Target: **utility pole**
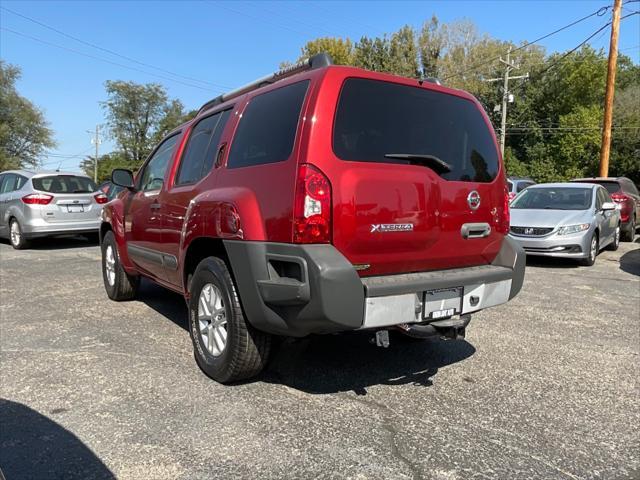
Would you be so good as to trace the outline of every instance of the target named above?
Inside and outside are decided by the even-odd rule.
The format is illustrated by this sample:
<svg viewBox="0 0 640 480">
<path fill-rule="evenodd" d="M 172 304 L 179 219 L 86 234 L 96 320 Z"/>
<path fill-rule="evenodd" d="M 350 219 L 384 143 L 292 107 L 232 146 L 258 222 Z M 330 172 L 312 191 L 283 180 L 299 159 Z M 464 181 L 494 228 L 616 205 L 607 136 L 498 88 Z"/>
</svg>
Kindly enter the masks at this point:
<svg viewBox="0 0 640 480">
<path fill-rule="evenodd" d="M 500 78 L 487 79 L 483 81 L 490 82 L 503 81 L 503 91 L 501 111 L 500 147 L 502 156 L 504 157 L 504 153 L 506 136 L 506 129 L 507 109 L 508 103 L 512 102 L 513 98 L 509 92 L 508 86 L 510 80 L 525 79 L 529 77 L 529 73 L 517 76 L 509 76 L 510 72 L 514 69 L 519 69 L 519 66 L 512 62 L 510 56 L 511 49 L 509 49 L 505 60 L 501 58 L 498 60 L 502 63 L 506 65 L 504 76 Z"/>
<path fill-rule="evenodd" d="M 91 141 L 95 146 L 94 170 L 94 182 L 97 182 L 98 158 L 99 152 L 99 146 L 101 142 L 99 137 L 100 133 L 100 125 L 97 124 L 95 128 L 95 134 Z M 87 133 L 94 133 L 88 130 Z"/>
<path fill-rule="evenodd" d="M 614 2 L 609 54 L 608 61 L 607 78 L 605 98 L 603 128 L 600 156 L 599 173 L 599 177 L 608 177 L 612 121 L 616 71 L 618 48 L 618 43 L 621 8 L 622 0 L 615 0 Z"/>
</svg>

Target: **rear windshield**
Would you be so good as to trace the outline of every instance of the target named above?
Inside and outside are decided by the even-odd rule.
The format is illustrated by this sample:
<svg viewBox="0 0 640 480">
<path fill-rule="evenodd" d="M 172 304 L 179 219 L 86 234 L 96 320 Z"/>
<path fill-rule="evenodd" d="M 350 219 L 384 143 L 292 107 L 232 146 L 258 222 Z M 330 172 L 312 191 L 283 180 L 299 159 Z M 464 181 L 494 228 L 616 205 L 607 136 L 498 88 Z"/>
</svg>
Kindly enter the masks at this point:
<svg viewBox="0 0 640 480">
<path fill-rule="evenodd" d="M 397 154 L 424 155 L 434 156 L 448 164 L 452 171 L 440 175 L 447 180 L 485 182 L 490 182 L 496 177 L 499 167 L 498 153 L 491 132 L 478 108 L 469 100 L 420 88 L 367 79 L 352 78 L 345 81 L 341 93 L 334 126 L 333 139 L 333 148 L 336 155 L 343 160 L 372 162 L 403 163 L 408 161 L 390 159 L 384 155 Z"/>
<path fill-rule="evenodd" d="M 593 182 L 603 186 L 610 194 L 613 193 L 617 192 L 621 190 L 621 186 L 618 182 L 610 181 L 599 181 L 597 182 Z"/>
<path fill-rule="evenodd" d="M 34 189 L 51 193 L 90 193 L 95 191 L 99 188 L 93 181 L 86 177 L 67 175 L 57 175 L 51 176 L 33 178 L 32 181 Z"/>
<path fill-rule="evenodd" d="M 592 188 L 543 187 L 527 189 L 513 201 L 510 206 L 511 209 L 538 209 L 561 210 L 585 210 L 590 208 L 592 199 Z"/>
</svg>

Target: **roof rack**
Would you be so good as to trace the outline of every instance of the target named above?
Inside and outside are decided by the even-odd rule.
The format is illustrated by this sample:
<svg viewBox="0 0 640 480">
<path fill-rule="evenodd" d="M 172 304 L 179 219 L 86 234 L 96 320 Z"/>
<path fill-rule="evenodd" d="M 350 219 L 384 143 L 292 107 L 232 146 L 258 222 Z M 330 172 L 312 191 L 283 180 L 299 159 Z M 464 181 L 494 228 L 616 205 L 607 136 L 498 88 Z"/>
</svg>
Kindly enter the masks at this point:
<svg viewBox="0 0 640 480">
<path fill-rule="evenodd" d="M 313 69 L 325 67 L 333 64 L 331 56 L 327 53 L 319 53 L 298 63 L 284 68 L 274 73 L 270 74 L 229 92 L 218 96 L 204 104 L 199 110 L 198 114 L 215 106 L 223 103 L 231 99 L 258 88 L 291 76 L 308 69 Z"/>
</svg>

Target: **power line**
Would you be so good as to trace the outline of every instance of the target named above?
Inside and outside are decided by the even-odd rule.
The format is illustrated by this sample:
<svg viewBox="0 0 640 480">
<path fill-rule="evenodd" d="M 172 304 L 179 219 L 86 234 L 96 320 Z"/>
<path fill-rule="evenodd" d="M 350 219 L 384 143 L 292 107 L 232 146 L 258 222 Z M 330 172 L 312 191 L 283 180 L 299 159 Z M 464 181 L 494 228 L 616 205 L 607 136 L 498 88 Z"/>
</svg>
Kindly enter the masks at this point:
<svg viewBox="0 0 640 480">
<path fill-rule="evenodd" d="M 157 70 L 184 79 L 201 83 L 208 85 L 225 89 L 229 89 L 230 87 L 176 73 L 166 69 L 149 64 L 100 46 L 69 34 L 56 28 L 37 20 L 3 6 L 0 9 L 4 10 L 12 14 L 48 29 L 73 40 L 93 48 L 110 54 L 140 65 Z"/>
<path fill-rule="evenodd" d="M 554 31 L 544 35 L 530 42 L 527 42 L 519 47 L 513 48 L 511 51 L 512 53 L 523 49 L 529 46 L 537 43 L 549 37 L 569 28 L 594 16 L 603 16 L 611 6 L 605 6 L 592 13 L 570 23 Z M 496 61 L 500 59 L 500 55 L 487 61 L 475 65 L 462 71 L 456 72 L 442 79 L 444 81 L 464 74 L 476 70 L 480 67 Z"/>
<path fill-rule="evenodd" d="M 210 92 L 212 89 L 198 85 L 192 84 L 176 79 L 155 73 L 147 71 L 99 57 L 51 42 L 20 32 L 4 27 L 0 27 L 0 30 L 12 33 L 12 34 L 27 38 L 40 43 L 51 46 L 93 59 L 117 66 L 149 75 L 155 76 L 170 81 L 195 88 L 196 88 Z M 224 90 L 218 89 L 215 90 L 221 92 Z"/>
</svg>

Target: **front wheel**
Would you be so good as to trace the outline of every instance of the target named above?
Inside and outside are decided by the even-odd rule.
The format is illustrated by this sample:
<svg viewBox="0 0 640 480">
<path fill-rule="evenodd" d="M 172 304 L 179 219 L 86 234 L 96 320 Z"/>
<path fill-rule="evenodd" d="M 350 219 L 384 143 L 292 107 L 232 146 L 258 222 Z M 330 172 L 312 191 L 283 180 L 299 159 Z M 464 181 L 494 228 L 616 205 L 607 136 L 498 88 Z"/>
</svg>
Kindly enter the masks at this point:
<svg viewBox="0 0 640 480">
<path fill-rule="evenodd" d="M 101 246 L 102 256 L 102 264 L 103 278 L 105 289 L 109 298 L 115 301 L 121 301 L 133 299 L 136 296 L 139 285 L 139 277 L 127 274 L 120 262 L 115 237 L 110 230 L 105 235 Z"/>
<path fill-rule="evenodd" d="M 195 359 L 202 370 L 211 378 L 221 383 L 228 383 L 252 377 L 261 372 L 267 361 L 271 345 L 271 336 L 252 327 L 245 318 L 235 286 L 225 262 L 217 257 L 208 257 L 201 261 L 196 269 L 191 282 L 189 306 L 189 327 L 194 349 Z"/>
<path fill-rule="evenodd" d="M 599 242 L 597 233 L 594 232 L 591 238 L 589 245 L 589 250 L 587 258 L 581 260 L 581 264 L 585 266 L 591 266 L 595 263 L 597 255 L 599 251 Z"/>
</svg>

